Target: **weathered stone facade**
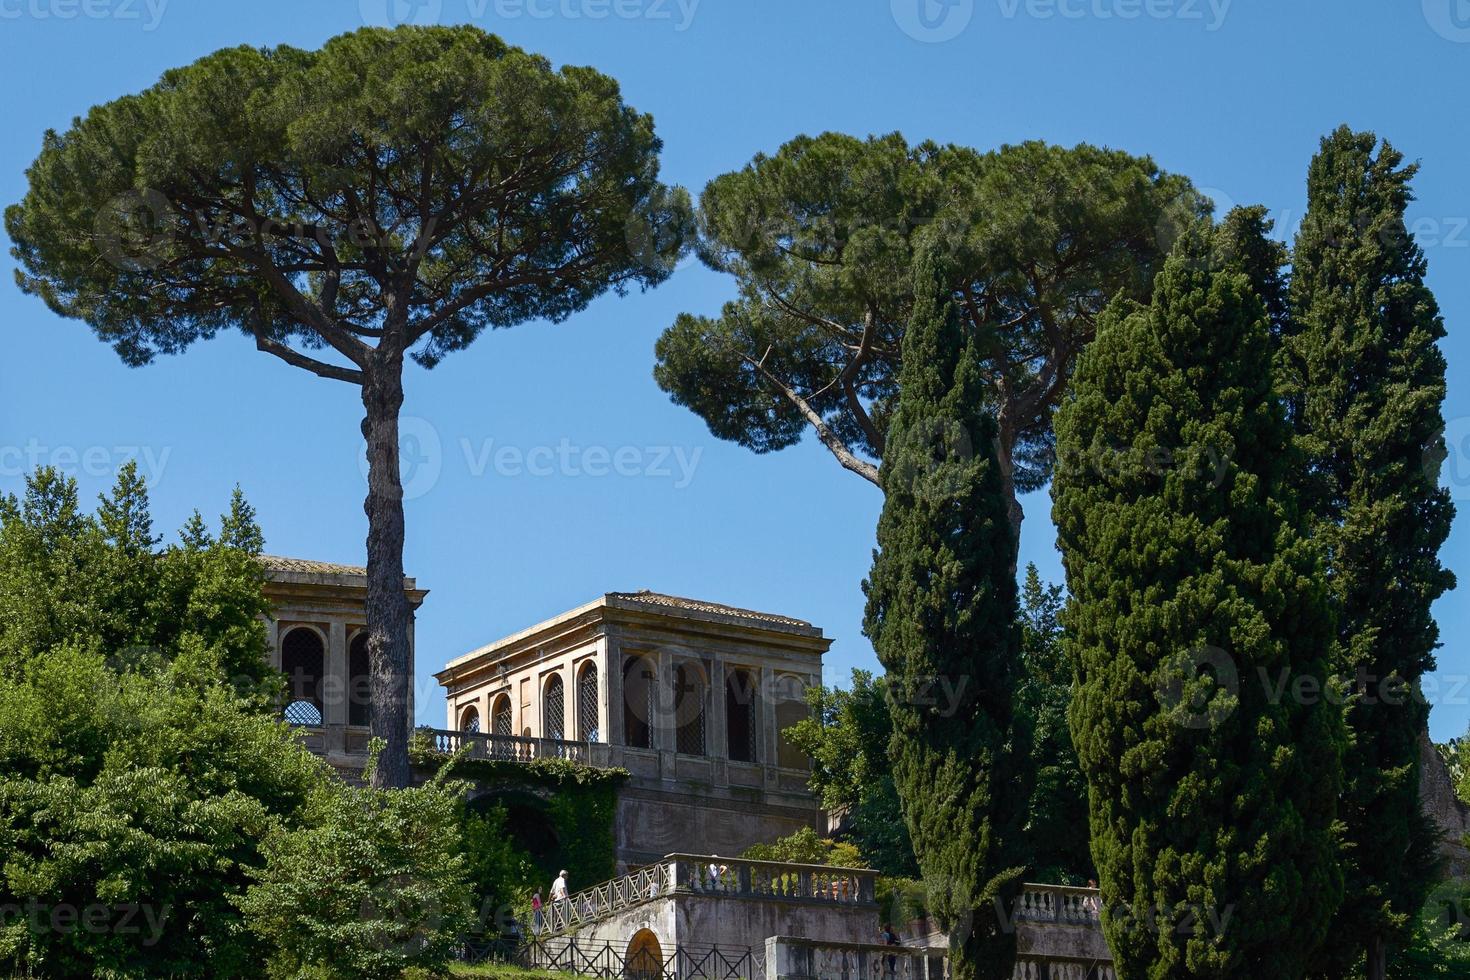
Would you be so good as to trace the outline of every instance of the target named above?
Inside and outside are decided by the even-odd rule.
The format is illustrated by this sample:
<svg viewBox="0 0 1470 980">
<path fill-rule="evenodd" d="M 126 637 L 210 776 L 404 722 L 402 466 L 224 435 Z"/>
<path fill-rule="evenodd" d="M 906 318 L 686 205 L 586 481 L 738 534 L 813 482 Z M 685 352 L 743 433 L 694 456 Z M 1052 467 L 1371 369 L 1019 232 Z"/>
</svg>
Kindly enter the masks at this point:
<svg viewBox="0 0 1470 980">
<path fill-rule="evenodd" d="M 260 558 L 266 572 L 264 592 L 275 608 L 275 618 L 269 622 L 273 667 L 287 674 L 288 692 L 287 718 L 301 730 L 307 746 L 338 766 L 362 765 L 369 736 L 365 605 L 367 587 L 366 568 L 274 556 Z M 403 583 L 414 614 L 427 594 L 411 577 Z M 413 670 L 413 630 L 410 622 L 410 676 Z M 413 714 L 411 689 L 408 716 Z"/>
<path fill-rule="evenodd" d="M 626 768 L 633 776 L 619 796 L 615 846 L 623 868 L 649 863 L 670 852 L 693 849 L 729 855 L 818 823 L 818 805 L 808 788 L 809 762 L 780 732 L 807 714 L 805 690 L 821 681 L 821 657 L 832 641 L 801 620 L 643 591 L 611 594 L 458 658 L 435 676 L 445 688 L 449 729 L 483 736 L 490 752 L 514 756 L 558 752 L 591 764 Z"/>
</svg>

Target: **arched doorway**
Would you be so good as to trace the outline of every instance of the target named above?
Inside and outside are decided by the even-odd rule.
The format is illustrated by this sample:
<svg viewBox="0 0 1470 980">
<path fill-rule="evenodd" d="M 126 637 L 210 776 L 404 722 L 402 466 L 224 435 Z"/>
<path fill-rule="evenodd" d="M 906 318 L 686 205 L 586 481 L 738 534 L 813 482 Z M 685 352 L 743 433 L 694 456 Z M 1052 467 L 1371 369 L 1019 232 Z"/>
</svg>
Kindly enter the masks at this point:
<svg viewBox="0 0 1470 980">
<path fill-rule="evenodd" d="M 630 940 L 626 955 L 624 976 L 630 980 L 661 980 L 663 973 L 663 958 L 660 944 L 656 936 L 651 930 L 641 929 Z"/>
</svg>

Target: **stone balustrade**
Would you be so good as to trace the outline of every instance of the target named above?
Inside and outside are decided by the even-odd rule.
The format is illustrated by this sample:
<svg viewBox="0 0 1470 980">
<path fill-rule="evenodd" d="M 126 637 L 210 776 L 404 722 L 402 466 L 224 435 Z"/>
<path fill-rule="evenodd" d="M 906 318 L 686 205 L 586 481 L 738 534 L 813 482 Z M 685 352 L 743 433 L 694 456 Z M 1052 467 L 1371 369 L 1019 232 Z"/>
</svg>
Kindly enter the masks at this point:
<svg viewBox="0 0 1470 980">
<path fill-rule="evenodd" d="M 1016 916 L 1019 920 L 1039 922 L 1059 922 L 1081 924 L 1097 924 L 1100 920 L 1101 901 L 1098 890 L 1093 888 L 1035 884 L 1024 884 L 1019 900 Z"/>
<path fill-rule="evenodd" d="M 552 739 L 422 728 L 417 731 L 428 740 L 433 751 L 451 755 L 467 745 L 466 758 L 519 762 L 529 762 L 536 759 L 551 758 L 564 759 L 586 765 L 606 766 L 609 746 L 600 743 L 580 742 Z"/>
<path fill-rule="evenodd" d="M 856 905 L 872 905 L 876 903 L 875 888 L 877 873 L 870 870 L 760 861 L 704 855 L 675 854 L 665 857 L 661 863 L 667 867 L 669 879 L 677 891 L 726 897 L 741 897 Z"/>
</svg>

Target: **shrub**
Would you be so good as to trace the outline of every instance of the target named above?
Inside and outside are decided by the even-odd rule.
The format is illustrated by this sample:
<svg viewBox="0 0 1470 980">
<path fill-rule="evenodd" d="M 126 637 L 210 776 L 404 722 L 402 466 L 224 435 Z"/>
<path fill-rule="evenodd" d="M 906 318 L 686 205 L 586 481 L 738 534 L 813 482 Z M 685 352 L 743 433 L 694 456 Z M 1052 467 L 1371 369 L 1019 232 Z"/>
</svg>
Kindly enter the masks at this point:
<svg viewBox="0 0 1470 980">
<path fill-rule="evenodd" d="M 461 935 L 474 921 L 461 826 L 465 784 L 436 778 L 424 786 L 400 790 L 382 790 L 337 783 L 322 784 L 311 797 L 303 827 L 277 829 L 263 842 L 266 864 L 240 904 L 252 931 L 269 943 L 271 975 L 343 978 L 397 977 L 411 970 L 443 972 Z"/>
</svg>

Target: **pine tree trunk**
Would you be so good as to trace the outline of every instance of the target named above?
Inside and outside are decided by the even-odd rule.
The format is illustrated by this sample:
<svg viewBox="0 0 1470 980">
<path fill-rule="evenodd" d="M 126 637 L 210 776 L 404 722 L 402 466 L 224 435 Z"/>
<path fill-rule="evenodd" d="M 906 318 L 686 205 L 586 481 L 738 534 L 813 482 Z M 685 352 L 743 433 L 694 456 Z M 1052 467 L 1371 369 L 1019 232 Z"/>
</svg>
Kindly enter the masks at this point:
<svg viewBox="0 0 1470 980">
<path fill-rule="evenodd" d="M 1386 948 L 1382 936 L 1374 935 L 1369 938 L 1366 950 L 1366 980 L 1385 980 L 1386 974 Z"/>
<path fill-rule="evenodd" d="M 365 511 L 368 518 L 367 557 L 367 628 L 371 678 L 371 735 L 385 743 L 370 779 L 378 788 L 404 788 L 411 782 L 408 755 L 409 628 L 410 606 L 404 587 L 403 553 L 405 528 L 399 449 L 399 413 L 403 402 L 402 355 L 380 350 L 361 387 L 366 415 L 363 424 L 369 471 Z"/>
</svg>

